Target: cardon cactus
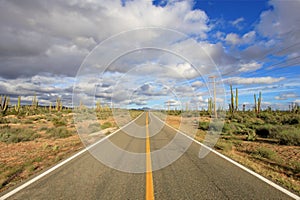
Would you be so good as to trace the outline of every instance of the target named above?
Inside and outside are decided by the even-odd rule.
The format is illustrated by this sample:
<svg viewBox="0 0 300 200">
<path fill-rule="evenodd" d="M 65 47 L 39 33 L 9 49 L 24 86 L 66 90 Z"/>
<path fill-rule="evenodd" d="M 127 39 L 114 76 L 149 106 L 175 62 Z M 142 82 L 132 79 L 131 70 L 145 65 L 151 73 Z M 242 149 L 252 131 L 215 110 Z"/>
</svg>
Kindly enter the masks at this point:
<svg viewBox="0 0 300 200">
<path fill-rule="evenodd" d="M 14 108 L 17 114 L 18 114 L 21 108 L 21 96 L 18 96 L 18 101 Z"/>
<path fill-rule="evenodd" d="M 256 98 L 256 94 L 254 94 L 254 110 L 257 114 L 257 105 Z"/>
<path fill-rule="evenodd" d="M 8 108 L 9 102 L 9 97 L 5 96 L 4 97 L 0 96 L 0 110 L 2 114 L 5 114 Z M 3 102 L 2 100 L 3 98 Z"/>
<path fill-rule="evenodd" d="M 235 104 L 235 110 L 238 111 L 238 90 L 236 87 L 236 91 Z"/>
<path fill-rule="evenodd" d="M 62 109 L 62 103 L 60 98 L 58 97 L 56 101 L 56 111 L 61 111 Z"/>
<path fill-rule="evenodd" d="M 33 98 L 32 99 L 32 108 L 36 110 L 38 107 L 38 102 L 36 94 L 35 94 Z"/>
<path fill-rule="evenodd" d="M 259 92 L 258 105 L 257 104 L 258 109 L 257 107 L 257 112 L 260 113 L 261 109 L 261 105 L 262 97 L 261 92 Z"/>
<path fill-rule="evenodd" d="M 234 105 L 234 96 L 232 88 L 232 85 L 230 85 L 231 97 L 230 110 L 231 113 L 233 113 L 235 108 Z"/>
<path fill-rule="evenodd" d="M 261 109 L 262 94 L 263 93 L 259 92 L 259 96 L 257 100 L 256 98 L 256 94 L 254 94 L 254 109 L 256 113 L 260 113 Z"/>
</svg>

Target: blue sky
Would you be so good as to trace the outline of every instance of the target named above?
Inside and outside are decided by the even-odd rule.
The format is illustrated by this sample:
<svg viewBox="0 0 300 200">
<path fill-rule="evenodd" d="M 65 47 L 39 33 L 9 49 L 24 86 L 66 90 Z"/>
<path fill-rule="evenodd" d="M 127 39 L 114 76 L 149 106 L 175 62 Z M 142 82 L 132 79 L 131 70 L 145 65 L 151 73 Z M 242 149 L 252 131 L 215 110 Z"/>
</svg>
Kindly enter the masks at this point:
<svg viewBox="0 0 300 200">
<path fill-rule="evenodd" d="M 299 65 L 300 61 L 300 18 L 298 12 L 300 8 L 300 1 L 257 0 L 227 1 L 189 1 L 152 1 L 133 0 L 127 1 L 111 0 L 91 1 L 79 0 L 67 2 L 63 1 L 43 1 L 17 2 L 4 0 L 0 4 L 0 93 L 11 97 L 12 105 L 16 100 L 18 95 L 21 95 L 24 103 L 29 102 L 35 93 L 42 104 L 47 105 L 59 96 L 66 105 L 72 105 L 73 85 L 78 80 L 82 81 L 79 87 L 87 104 L 92 104 L 91 95 L 105 104 L 112 104 L 133 108 L 145 107 L 166 108 L 168 103 L 173 108 L 185 108 L 187 103 L 192 108 L 206 108 L 211 86 L 209 76 L 218 74 L 217 82 L 218 88 L 224 84 L 227 100 L 220 95 L 218 103 L 227 108 L 228 104 L 229 84 L 240 91 L 240 109 L 244 103 L 247 109 L 253 108 L 253 95 L 261 91 L 263 95 L 263 108 L 270 106 L 275 109 L 287 109 L 291 102 L 300 103 Z M 118 48 L 135 48 L 150 44 L 167 48 L 170 52 L 146 50 L 133 51 L 120 57 L 115 54 Z M 116 60 L 101 73 L 104 66 L 92 68 L 112 56 L 117 56 Z M 164 29 L 169 29 L 181 32 L 186 36 L 175 35 L 172 31 L 168 34 Z M 93 49 L 99 47 L 97 54 L 86 58 Z M 116 34 L 119 44 L 107 39 Z M 100 53 L 102 48 L 97 45 L 104 42 L 107 51 Z M 144 31 L 127 34 L 125 32 L 140 28 Z M 180 57 L 184 55 L 194 62 L 188 62 Z M 156 27 L 156 29 L 145 31 L 145 27 Z M 117 85 L 115 80 L 123 80 L 122 84 Z M 85 73 L 83 78 L 78 78 L 79 73 Z M 169 54 L 171 52 L 178 52 L 177 56 Z M 94 72 L 89 75 L 86 71 Z"/>
</svg>

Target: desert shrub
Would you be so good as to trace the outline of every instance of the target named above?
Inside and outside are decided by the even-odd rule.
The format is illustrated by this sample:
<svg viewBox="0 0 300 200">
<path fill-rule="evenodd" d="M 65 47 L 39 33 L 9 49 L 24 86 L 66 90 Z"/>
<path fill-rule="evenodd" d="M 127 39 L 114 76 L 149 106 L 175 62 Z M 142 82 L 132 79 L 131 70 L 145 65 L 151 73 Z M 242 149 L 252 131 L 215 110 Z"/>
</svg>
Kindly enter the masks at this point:
<svg viewBox="0 0 300 200">
<path fill-rule="evenodd" d="M 299 161 L 295 161 L 293 162 L 292 163 L 292 164 L 294 168 L 294 170 L 293 170 L 295 174 L 296 174 L 300 173 L 300 162 Z"/>
<path fill-rule="evenodd" d="M 255 141 L 257 137 L 257 136 L 254 130 L 251 129 L 250 128 L 246 138 L 247 141 Z"/>
<path fill-rule="evenodd" d="M 168 112 L 167 110 L 167 115 L 172 115 L 176 116 L 181 115 L 182 111 L 180 110 L 169 110 Z"/>
<path fill-rule="evenodd" d="M 97 118 L 101 120 L 105 120 L 109 118 L 108 117 L 112 116 L 112 112 L 110 111 L 100 111 L 102 112 L 97 112 Z"/>
<path fill-rule="evenodd" d="M 255 128 L 254 128 L 257 135 L 264 138 L 271 137 L 269 138 L 274 138 L 274 135 L 277 135 L 283 128 L 281 126 L 277 125 L 266 124 L 264 125 L 255 126 Z"/>
<path fill-rule="evenodd" d="M 209 125 L 209 130 L 214 131 L 222 131 L 222 130 L 224 123 L 223 122 L 215 121 L 216 122 L 212 121 L 211 122 Z"/>
<path fill-rule="evenodd" d="M 44 126 L 43 126 L 39 128 L 40 131 L 44 131 L 48 130 L 48 127 Z"/>
<path fill-rule="evenodd" d="M 281 123 L 285 124 L 294 125 L 299 124 L 299 120 L 300 122 L 299 117 L 291 117 L 287 119 L 286 119 Z"/>
<path fill-rule="evenodd" d="M 6 126 L 0 128 L 0 141 L 7 143 L 16 143 L 20 142 L 31 141 L 39 137 L 40 137 L 40 135 L 35 133 L 34 131 L 30 129 L 12 128 L 8 126 Z"/>
<path fill-rule="evenodd" d="M 258 118 L 262 119 L 265 123 L 270 124 L 278 124 L 278 120 L 274 114 L 270 112 L 262 112 L 258 114 Z"/>
<path fill-rule="evenodd" d="M 92 133 L 97 132 L 101 130 L 100 128 L 100 124 L 98 123 L 91 123 L 93 124 L 89 124 L 88 128 L 90 133 Z"/>
<path fill-rule="evenodd" d="M 266 138 L 270 135 L 270 130 L 269 126 L 260 126 L 256 128 L 256 134 L 261 137 Z"/>
<path fill-rule="evenodd" d="M 112 127 L 112 124 L 110 122 L 106 122 L 102 124 L 101 125 L 101 129 L 104 129 Z"/>
<path fill-rule="evenodd" d="M 271 160 L 276 158 L 277 155 L 276 152 L 275 152 L 272 150 L 268 148 L 264 147 L 259 147 L 261 148 L 258 148 L 256 153 L 260 156 L 264 158 L 271 159 Z"/>
<path fill-rule="evenodd" d="M 273 137 L 279 139 L 280 144 L 287 145 L 300 145 L 300 129 L 293 127 L 286 127 L 286 128 L 279 132 L 273 135 Z"/>
<path fill-rule="evenodd" d="M 10 118 L 6 118 L 6 122 L 9 123 L 11 123 L 16 124 L 21 122 L 21 120 L 17 118 L 13 117 L 8 117 Z"/>
<path fill-rule="evenodd" d="M 235 134 L 244 134 L 248 132 L 245 132 L 246 128 L 247 127 L 243 124 L 239 123 L 232 123 L 233 127 L 232 128 L 232 132 Z"/>
<path fill-rule="evenodd" d="M 222 132 L 227 134 L 231 134 L 232 133 L 233 125 L 227 122 L 225 122 L 223 128 Z"/>
<path fill-rule="evenodd" d="M 59 126 L 63 126 L 67 125 L 67 122 L 64 118 L 54 117 L 52 120 L 53 125 L 57 127 Z"/>
<path fill-rule="evenodd" d="M 233 146 L 231 142 L 227 141 L 218 141 L 215 146 L 215 148 L 222 150 L 226 152 L 228 152 L 232 150 L 232 146 Z"/>
<path fill-rule="evenodd" d="M 8 120 L 6 118 L 0 117 L 0 124 L 7 124 L 8 122 Z"/>
<path fill-rule="evenodd" d="M 46 135 L 47 133 L 49 137 L 60 138 L 66 138 L 72 136 L 72 133 L 67 129 L 63 127 L 58 127 L 50 129 L 49 128 L 46 132 Z"/>
<path fill-rule="evenodd" d="M 245 119 L 244 118 L 242 115 L 243 114 L 234 113 L 231 118 L 231 121 L 234 122 L 242 123 Z"/>
<path fill-rule="evenodd" d="M 198 129 L 204 130 L 205 131 L 209 129 L 209 126 L 210 122 L 199 122 Z"/>
</svg>

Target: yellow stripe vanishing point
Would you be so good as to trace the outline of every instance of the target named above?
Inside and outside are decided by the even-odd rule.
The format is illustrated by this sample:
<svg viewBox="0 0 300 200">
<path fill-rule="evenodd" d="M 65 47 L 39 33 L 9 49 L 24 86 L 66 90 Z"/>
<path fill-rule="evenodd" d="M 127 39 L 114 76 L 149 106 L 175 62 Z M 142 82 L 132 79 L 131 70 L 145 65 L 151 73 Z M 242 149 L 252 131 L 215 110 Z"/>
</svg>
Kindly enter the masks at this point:
<svg viewBox="0 0 300 200">
<path fill-rule="evenodd" d="M 148 127 L 149 121 L 148 111 L 146 114 L 146 200 L 154 200 L 154 194 L 153 183 L 152 170 L 151 155 L 150 146 L 149 129 Z"/>
</svg>

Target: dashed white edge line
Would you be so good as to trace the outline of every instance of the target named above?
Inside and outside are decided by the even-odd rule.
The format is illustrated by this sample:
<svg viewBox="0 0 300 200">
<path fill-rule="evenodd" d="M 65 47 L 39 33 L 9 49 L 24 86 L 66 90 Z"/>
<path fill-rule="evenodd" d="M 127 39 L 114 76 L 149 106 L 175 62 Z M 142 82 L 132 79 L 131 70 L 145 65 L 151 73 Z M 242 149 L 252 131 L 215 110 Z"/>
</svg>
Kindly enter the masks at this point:
<svg viewBox="0 0 300 200">
<path fill-rule="evenodd" d="M 119 131 L 124 128 L 128 126 L 141 117 L 143 113 L 136 118 L 127 124 L 120 128 L 115 131 L 107 136 L 106 136 L 95 143 L 89 146 L 72 156 L 63 161 L 37 176 L 28 181 L 16 188 L 11 191 L 0 197 L 0 200 L 4 200 L 8 198 L 17 193 L 23 189 L 27 187 L 33 183 L 37 181 L 43 177 L 54 171 L 72 160 L 77 157 L 84 153 L 95 146 L 103 141 L 108 138 L 112 136 Z"/>
<path fill-rule="evenodd" d="M 253 171 L 237 162 L 226 156 L 207 146 L 196 140 L 190 136 L 180 131 L 169 125 L 163 121 L 154 114 L 153 115 L 153 116 L 169 127 L 190 139 L 196 143 L 200 145 L 224 159 L 231 163 L 247 172 L 261 180 L 270 185 L 294 199 L 299 200 L 300 200 L 300 197 L 297 195 L 282 187 L 266 178 Z"/>
</svg>

